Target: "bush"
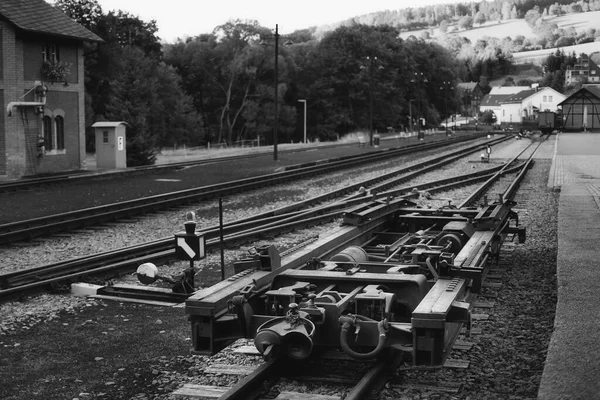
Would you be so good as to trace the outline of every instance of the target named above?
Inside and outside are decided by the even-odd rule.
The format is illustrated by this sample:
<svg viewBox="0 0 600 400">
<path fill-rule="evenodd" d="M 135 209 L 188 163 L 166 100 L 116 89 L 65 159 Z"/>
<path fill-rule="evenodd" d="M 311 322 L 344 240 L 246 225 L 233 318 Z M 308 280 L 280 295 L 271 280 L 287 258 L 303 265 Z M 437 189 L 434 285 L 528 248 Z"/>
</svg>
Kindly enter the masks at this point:
<svg viewBox="0 0 600 400">
<path fill-rule="evenodd" d="M 563 36 L 556 40 L 555 45 L 557 47 L 562 47 L 571 46 L 575 44 L 575 37 L 565 36 Z"/>
</svg>

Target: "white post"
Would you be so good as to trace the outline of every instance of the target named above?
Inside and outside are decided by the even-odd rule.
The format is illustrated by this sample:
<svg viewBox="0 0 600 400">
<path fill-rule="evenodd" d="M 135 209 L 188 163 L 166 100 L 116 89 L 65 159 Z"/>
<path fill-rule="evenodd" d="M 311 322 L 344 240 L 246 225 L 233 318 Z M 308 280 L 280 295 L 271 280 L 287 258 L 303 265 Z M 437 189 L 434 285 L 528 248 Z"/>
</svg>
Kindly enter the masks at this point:
<svg viewBox="0 0 600 400">
<path fill-rule="evenodd" d="M 297 101 L 303 103 L 304 107 L 304 115 L 303 134 L 304 139 L 303 141 L 305 145 L 307 142 L 307 102 L 305 99 L 302 99 Z"/>
</svg>

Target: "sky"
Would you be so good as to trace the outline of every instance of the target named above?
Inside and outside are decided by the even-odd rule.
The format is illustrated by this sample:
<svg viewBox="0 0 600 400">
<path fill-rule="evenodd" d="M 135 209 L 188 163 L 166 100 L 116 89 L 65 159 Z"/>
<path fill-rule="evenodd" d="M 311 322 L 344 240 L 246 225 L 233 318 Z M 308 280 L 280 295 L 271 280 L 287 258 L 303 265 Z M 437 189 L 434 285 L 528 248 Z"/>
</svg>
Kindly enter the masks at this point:
<svg viewBox="0 0 600 400">
<path fill-rule="evenodd" d="M 232 19 L 257 20 L 260 25 L 274 29 L 277 23 L 281 34 L 287 34 L 296 30 L 318 25 L 332 24 L 352 17 L 379 11 L 400 9 L 418 6 L 464 2 L 469 1 L 451 0 L 306 0 L 299 1 L 249 0 L 97 0 L 105 14 L 114 10 L 121 10 L 148 22 L 154 19 L 157 23 L 159 37 L 164 41 L 172 43 L 178 38 L 212 32 L 214 28 Z"/>
</svg>

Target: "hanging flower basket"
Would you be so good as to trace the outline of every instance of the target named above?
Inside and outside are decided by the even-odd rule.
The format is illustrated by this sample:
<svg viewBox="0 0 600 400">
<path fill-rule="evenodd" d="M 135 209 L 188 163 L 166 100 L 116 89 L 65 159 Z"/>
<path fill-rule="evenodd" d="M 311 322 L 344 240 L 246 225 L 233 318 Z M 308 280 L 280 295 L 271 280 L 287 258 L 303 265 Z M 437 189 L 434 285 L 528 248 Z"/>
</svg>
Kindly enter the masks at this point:
<svg viewBox="0 0 600 400">
<path fill-rule="evenodd" d="M 48 79 L 52 83 L 61 81 L 65 81 L 70 74 L 70 64 L 58 61 L 55 62 L 51 61 L 44 61 L 41 70 L 42 76 Z"/>
</svg>

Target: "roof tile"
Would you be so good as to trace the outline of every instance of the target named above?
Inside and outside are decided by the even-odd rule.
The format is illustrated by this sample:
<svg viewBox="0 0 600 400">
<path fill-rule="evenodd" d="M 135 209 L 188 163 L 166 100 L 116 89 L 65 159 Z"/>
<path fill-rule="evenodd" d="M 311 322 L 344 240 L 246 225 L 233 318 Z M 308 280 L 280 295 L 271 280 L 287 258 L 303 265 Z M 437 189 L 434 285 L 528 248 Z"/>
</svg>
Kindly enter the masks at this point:
<svg viewBox="0 0 600 400">
<path fill-rule="evenodd" d="M 21 30 L 87 41 L 103 41 L 101 38 L 90 31 L 70 18 L 60 10 L 47 3 L 43 0 L 0 0 L 0 18 L 6 20 Z"/>
</svg>

